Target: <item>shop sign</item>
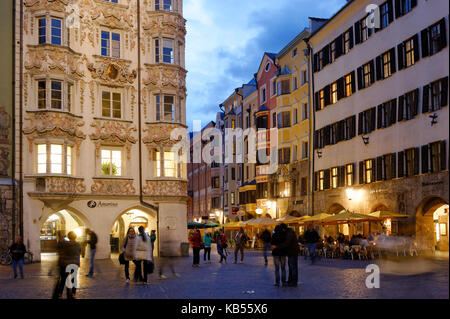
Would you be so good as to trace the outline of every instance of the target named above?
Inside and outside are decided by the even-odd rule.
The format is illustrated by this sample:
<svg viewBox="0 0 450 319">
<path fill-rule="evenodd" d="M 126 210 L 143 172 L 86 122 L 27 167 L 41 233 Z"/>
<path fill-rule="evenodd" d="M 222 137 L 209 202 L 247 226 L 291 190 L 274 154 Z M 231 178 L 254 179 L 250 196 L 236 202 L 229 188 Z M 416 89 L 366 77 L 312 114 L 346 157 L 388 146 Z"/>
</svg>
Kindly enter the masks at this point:
<svg viewBox="0 0 450 319">
<path fill-rule="evenodd" d="M 97 202 L 92 200 L 87 202 L 87 206 L 92 209 L 96 208 L 111 207 L 118 207 L 118 203 L 110 202 L 103 202 L 101 201 Z"/>
</svg>

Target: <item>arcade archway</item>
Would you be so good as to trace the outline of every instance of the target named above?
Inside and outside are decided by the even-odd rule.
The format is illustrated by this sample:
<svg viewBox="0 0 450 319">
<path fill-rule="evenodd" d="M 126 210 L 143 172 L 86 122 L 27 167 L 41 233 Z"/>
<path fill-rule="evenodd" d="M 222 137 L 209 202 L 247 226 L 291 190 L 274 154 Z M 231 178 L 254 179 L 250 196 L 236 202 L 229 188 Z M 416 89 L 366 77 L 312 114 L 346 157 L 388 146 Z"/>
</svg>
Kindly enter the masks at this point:
<svg viewBox="0 0 450 319">
<path fill-rule="evenodd" d="M 131 227 L 133 227 L 137 233 L 140 226 L 144 227 L 146 233 L 150 235 L 152 230 L 157 230 L 157 223 L 156 216 L 150 212 L 145 211 L 141 209 L 131 209 L 121 214 L 114 222 L 111 229 L 110 234 L 110 238 L 111 254 L 115 254 L 120 253 L 124 244 L 127 231 Z M 156 241 L 154 245 L 157 245 Z"/>
<path fill-rule="evenodd" d="M 40 226 L 40 242 L 41 260 L 51 258 L 57 251 L 57 244 L 59 240 L 66 239 L 69 232 L 74 231 L 77 235 L 77 241 L 81 242 L 86 239 L 85 230 L 88 225 L 83 220 L 83 218 L 73 211 L 68 209 L 66 209 L 50 214 Z"/>
<path fill-rule="evenodd" d="M 446 201 L 439 197 L 432 197 L 430 198 L 424 199 L 417 209 L 416 220 L 416 238 L 421 245 L 425 249 L 445 251 L 449 251 L 449 237 L 448 233 L 449 229 L 449 206 Z"/>
</svg>

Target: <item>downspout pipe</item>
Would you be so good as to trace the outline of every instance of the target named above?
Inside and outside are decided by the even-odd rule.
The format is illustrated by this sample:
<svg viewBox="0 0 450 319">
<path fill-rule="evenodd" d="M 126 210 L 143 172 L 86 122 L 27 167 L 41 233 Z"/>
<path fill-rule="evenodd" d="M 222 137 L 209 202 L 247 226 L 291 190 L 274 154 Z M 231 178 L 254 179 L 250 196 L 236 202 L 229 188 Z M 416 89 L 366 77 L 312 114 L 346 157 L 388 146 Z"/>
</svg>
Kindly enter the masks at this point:
<svg viewBox="0 0 450 319">
<path fill-rule="evenodd" d="M 159 207 L 151 204 L 144 201 L 143 186 L 143 178 L 142 173 L 143 169 L 142 160 L 142 116 L 141 85 L 141 21 L 141 13 L 140 4 L 141 0 L 137 0 L 137 17 L 138 39 L 137 49 L 138 51 L 138 109 L 138 124 L 139 146 L 139 181 L 140 203 L 142 206 L 150 209 L 156 212 L 157 216 L 157 242 L 158 240 L 157 251 L 159 257 L 160 255 L 160 220 Z"/>
<path fill-rule="evenodd" d="M 314 83 L 314 75 L 313 64 L 312 59 L 314 55 L 314 51 L 309 42 L 309 39 L 305 39 L 305 40 L 309 54 L 308 61 L 308 67 L 310 75 L 309 77 L 310 82 L 309 103 L 311 112 L 310 131 L 310 140 L 311 142 L 309 148 L 313 150 L 310 155 L 309 167 L 310 181 L 310 191 L 311 205 L 310 203 L 311 211 L 311 215 L 313 215 L 315 206 L 314 203 L 314 196 L 315 182 L 314 178 L 315 164 L 314 143 L 316 122 L 316 111 L 314 105 L 315 94 L 314 93 L 315 88 Z"/>
<path fill-rule="evenodd" d="M 11 174 L 12 196 L 13 201 L 12 204 L 12 241 L 16 240 L 15 239 L 16 231 L 16 211 L 17 207 L 16 202 L 17 198 L 16 179 L 16 151 L 15 153 L 16 147 L 15 143 L 16 141 L 16 114 L 15 110 L 16 106 L 16 94 L 15 90 L 16 84 L 16 47 L 17 49 L 16 40 L 16 28 L 15 24 L 16 18 L 16 0 L 13 0 L 12 21 L 12 47 L 13 51 L 12 58 L 12 111 L 12 146 L 11 150 L 12 152 L 11 159 L 12 157 L 11 165 L 12 163 Z"/>
<path fill-rule="evenodd" d="M 20 155 L 19 158 L 19 195 L 19 199 L 20 211 L 19 215 L 20 231 L 20 235 L 23 239 L 24 235 L 23 216 L 23 14 L 24 16 L 23 7 L 24 7 L 23 0 L 20 0 L 20 58 L 19 62 L 20 74 L 19 83 L 20 81 L 19 108 L 19 128 L 20 132 L 19 148 Z M 27 246 L 30 246 L 29 242 Z"/>
</svg>

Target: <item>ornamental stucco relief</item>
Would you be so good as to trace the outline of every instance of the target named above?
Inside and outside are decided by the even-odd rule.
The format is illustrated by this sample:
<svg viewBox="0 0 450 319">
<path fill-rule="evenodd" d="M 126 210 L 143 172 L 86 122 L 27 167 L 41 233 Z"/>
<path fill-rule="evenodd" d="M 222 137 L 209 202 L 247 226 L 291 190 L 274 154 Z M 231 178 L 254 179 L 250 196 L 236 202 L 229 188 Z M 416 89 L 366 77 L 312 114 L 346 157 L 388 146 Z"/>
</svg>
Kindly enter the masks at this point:
<svg viewBox="0 0 450 319">
<path fill-rule="evenodd" d="M 61 137 L 61 136 L 78 138 L 79 139 L 85 139 L 86 135 L 79 129 L 86 123 L 79 118 L 68 113 L 45 111 L 37 111 L 39 112 L 34 112 L 30 115 L 23 118 L 30 123 L 23 130 L 24 135 L 32 135 L 39 136 L 46 135 L 56 137 Z"/>
<path fill-rule="evenodd" d="M 86 187 L 82 179 L 71 178 L 57 177 L 46 177 L 46 192 L 53 193 L 86 193 Z"/>
<path fill-rule="evenodd" d="M 133 184 L 133 180 L 121 180 L 99 179 L 94 179 L 94 183 L 91 187 L 91 191 L 93 194 L 114 195 L 133 195 L 137 192 Z"/>
<path fill-rule="evenodd" d="M 186 34 L 186 27 L 185 29 L 186 20 L 182 17 L 176 13 L 160 12 L 149 12 L 147 17 L 144 18 L 143 23 L 143 29 L 153 35 L 171 34 L 181 38 L 184 38 Z"/>
<path fill-rule="evenodd" d="M 181 181 L 161 181 L 146 181 L 146 184 L 143 188 L 143 192 L 145 195 L 160 196 L 187 196 L 187 182 Z"/>
<path fill-rule="evenodd" d="M 173 65 L 146 64 L 147 77 L 144 81 L 144 85 L 148 86 L 150 88 L 160 88 L 169 87 L 180 90 L 181 92 L 185 93 L 186 89 L 186 71 L 180 67 Z"/>
</svg>

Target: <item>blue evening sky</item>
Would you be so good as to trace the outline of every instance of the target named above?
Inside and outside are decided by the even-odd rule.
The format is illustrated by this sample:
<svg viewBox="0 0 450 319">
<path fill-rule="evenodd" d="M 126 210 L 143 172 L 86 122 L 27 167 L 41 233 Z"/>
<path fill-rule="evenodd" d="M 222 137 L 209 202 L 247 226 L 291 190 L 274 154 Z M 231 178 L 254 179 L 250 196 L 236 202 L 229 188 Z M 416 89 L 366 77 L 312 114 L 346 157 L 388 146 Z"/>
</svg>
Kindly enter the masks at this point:
<svg viewBox="0 0 450 319">
<path fill-rule="evenodd" d="M 184 0 L 184 15 L 187 20 L 186 54 L 187 84 L 187 124 L 191 129 L 193 120 L 201 120 L 204 127 L 211 120 L 215 121 L 215 116 L 219 109 L 219 105 L 238 87 L 251 80 L 258 67 L 264 52 L 270 52 L 277 53 L 308 25 L 308 17 L 329 18 L 345 4 L 347 0 L 280 0 L 274 1 L 264 0 Z"/>
</svg>

